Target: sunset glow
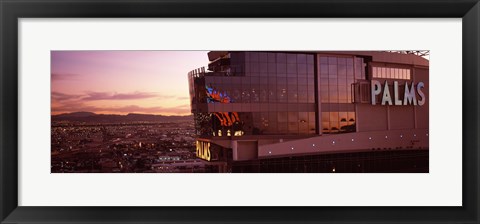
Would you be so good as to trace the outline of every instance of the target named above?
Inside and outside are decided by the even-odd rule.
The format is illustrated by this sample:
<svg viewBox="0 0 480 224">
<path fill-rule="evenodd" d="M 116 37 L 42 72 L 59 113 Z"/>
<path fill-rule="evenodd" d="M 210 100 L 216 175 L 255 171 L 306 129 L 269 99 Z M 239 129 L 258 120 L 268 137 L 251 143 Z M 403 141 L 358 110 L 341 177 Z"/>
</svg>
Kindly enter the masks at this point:
<svg viewBox="0 0 480 224">
<path fill-rule="evenodd" d="M 191 70 L 208 64 L 207 51 L 51 51 L 51 105 L 52 115 L 72 112 L 83 111 L 105 114 L 120 114 L 137 113 L 171 115 L 186 115 L 190 114 L 187 73 Z"/>
</svg>

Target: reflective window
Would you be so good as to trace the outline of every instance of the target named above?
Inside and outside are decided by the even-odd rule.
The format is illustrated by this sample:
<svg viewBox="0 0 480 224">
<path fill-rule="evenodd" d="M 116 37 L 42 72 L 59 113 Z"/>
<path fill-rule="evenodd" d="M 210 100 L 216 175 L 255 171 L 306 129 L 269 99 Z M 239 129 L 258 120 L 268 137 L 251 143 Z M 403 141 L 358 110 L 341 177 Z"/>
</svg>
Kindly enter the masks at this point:
<svg viewBox="0 0 480 224">
<path fill-rule="evenodd" d="M 219 136 L 221 132 L 223 138 L 228 132 L 232 136 L 268 134 L 312 134 L 316 133 L 315 99 L 316 95 L 314 81 L 315 63 L 313 54 L 299 53 L 249 52 L 230 52 L 232 60 L 227 65 L 217 64 L 222 69 L 238 68 L 235 73 L 224 73 L 218 72 L 206 73 L 204 78 L 190 79 L 192 101 L 200 103 L 207 103 L 216 104 L 208 106 L 209 113 L 204 109 L 205 114 L 202 118 L 209 127 L 204 129 L 208 131 L 202 134 Z M 206 87 L 211 88 L 209 94 Z M 328 66 L 326 70 L 328 81 Z M 347 64 L 344 60 L 341 64 Z M 346 69 L 341 73 L 347 73 Z"/>
<path fill-rule="evenodd" d="M 324 57 L 320 56 L 318 65 L 319 75 L 319 82 L 320 102 L 322 103 L 321 122 L 321 129 L 322 133 L 331 134 L 337 133 L 354 132 L 356 127 L 355 126 L 354 109 L 346 110 L 344 105 L 351 105 L 352 101 L 352 84 L 356 82 L 355 79 L 365 79 L 365 65 L 363 58 L 347 57 Z M 353 118 L 349 117 L 351 114 Z"/>
<path fill-rule="evenodd" d="M 410 80 L 411 78 L 411 74 L 410 76 L 411 71 L 410 69 L 402 68 L 382 67 L 377 66 L 373 66 L 372 69 L 372 77 L 375 78 L 395 79 L 399 79 Z"/>
</svg>

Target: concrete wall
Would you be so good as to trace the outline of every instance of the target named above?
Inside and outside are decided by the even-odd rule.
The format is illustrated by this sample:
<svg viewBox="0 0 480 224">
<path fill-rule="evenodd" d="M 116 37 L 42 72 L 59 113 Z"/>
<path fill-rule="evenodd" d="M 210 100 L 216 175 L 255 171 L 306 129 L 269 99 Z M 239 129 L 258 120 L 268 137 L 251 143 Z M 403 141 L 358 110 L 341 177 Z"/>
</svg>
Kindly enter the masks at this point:
<svg viewBox="0 0 480 224">
<path fill-rule="evenodd" d="M 410 129 L 406 130 L 376 131 L 325 135 L 304 139 L 294 140 L 286 142 L 259 146 L 258 155 L 260 158 L 289 156 L 307 154 L 330 153 L 353 152 L 363 151 L 388 150 L 402 150 L 409 149 L 428 150 L 429 144 L 428 129 Z"/>
<path fill-rule="evenodd" d="M 425 86 L 424 85 L 423 92 L 424 92 L 426 96 L 426 100 L 424 105 L 419 107 L 419 106 L 415 107 L 416 121 L 416 128 L 428 128 L 429 126 L 429 98 L 430 100 L 429 93 L 429 72 L 428 68 L 414 68 L 414 77 L 415 83 L 422 82 L 424 82 Z M 448 88 L 445 88 L 445 91 L 448 91 Z"/>
<path fill-rule="evenodd" d="M 237 161 L 257 159 L 258 155 L 258 146 L 257 141 L 236 141 L 236 149 L 232 152 L 234 152 L 233 159 Z"/>
<path fill-rule="evenodd" d="M 407 105 L 382 105 L 378 101 L 376 106 L 368 103 L 360 103 L 356 104 L 357 128 L 357 132 L 388 130 L 419 129 L 428 129 L 429 125 L 429 80 L 428 78 L 429 72 L 428 68 L 422 67 L 415 67 L 413 71 L 412 81 L 408 81 L 409 86 L 414 81 L 415 86 L 420 82 L 424 82 L 424 87 L 422 91 L 425 95 L 425 104 L 421 106 Z M 397 80 L 402 87 L 406 82 L 403 80 Z M 386 79 L 376 79 L 382 83 L 382 89 Z M 403 88 L 400 92 L 400 99 L 403 100 Z M 394 80 L 389 79 L 388 81 L 389 85 L 392 85 Z M 390 91 L 393 99 L 393 88 L 390 87 Z M 420 100 L 420 95 L 417 92 L 416 99 Z"/>
</svg>

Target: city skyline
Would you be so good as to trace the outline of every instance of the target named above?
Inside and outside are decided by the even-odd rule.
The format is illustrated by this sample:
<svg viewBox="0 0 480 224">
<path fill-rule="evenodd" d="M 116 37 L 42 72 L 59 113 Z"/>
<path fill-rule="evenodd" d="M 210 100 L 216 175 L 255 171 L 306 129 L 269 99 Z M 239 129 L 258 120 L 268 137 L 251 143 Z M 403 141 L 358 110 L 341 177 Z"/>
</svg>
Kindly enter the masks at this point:
<svg viewBox="0 0 480 224">
<path fill-rule="evenodd" d="M 52 115 L 82 111 L 86 111 L 101 114 L 112 114 L 125 115 L 131 113 L 136 113 L 162 115 L 191 115 L 188 92 L 187 75 L 193 65 L 199 67 L 209 63 L 205 55 L 207 51 L 51 51 L 51 111 Z"/>
</svg>

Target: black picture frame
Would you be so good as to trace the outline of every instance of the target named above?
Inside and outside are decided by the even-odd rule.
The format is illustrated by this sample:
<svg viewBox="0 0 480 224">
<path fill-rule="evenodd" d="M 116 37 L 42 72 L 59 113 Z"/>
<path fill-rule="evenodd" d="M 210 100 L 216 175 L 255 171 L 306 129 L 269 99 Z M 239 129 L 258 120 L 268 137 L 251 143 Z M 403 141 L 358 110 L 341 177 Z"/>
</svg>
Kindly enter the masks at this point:
<svg viewBox="0 0 480 224">
<path fill-rule="evenodd" d="M 0 82 L 0 215 L 1 223 L 268 223 L 298 223 L 302 222 L 323 223 L 479 223 L 479 167 L 480 159 L 478 151 L 479 123 L 478 117 L 479 109 L 480 21 L 480 7 L 479 0 L 413 0 L 409 1 L 393 0 L 304 0 L 296 1 L 264 0 L 260 1 L 212 0 L 145 0 L 141 1 L 129 0 L 112 1 L 72 0 L 0 0 L 1 71 Z M 459 207 L 30 207 L 18 206 L 18 74 L 18 18 L 74 18 L 76 17 L 100 18 L 143 17 L 248 17 L 252 18 L 277 17 L 291 18 L 296 17 L 318 17 L 427 18 L 462 18 L 463 62 L 462 66 L 463 104 L 463 168 L 463 206 Z"/>
</svg>

